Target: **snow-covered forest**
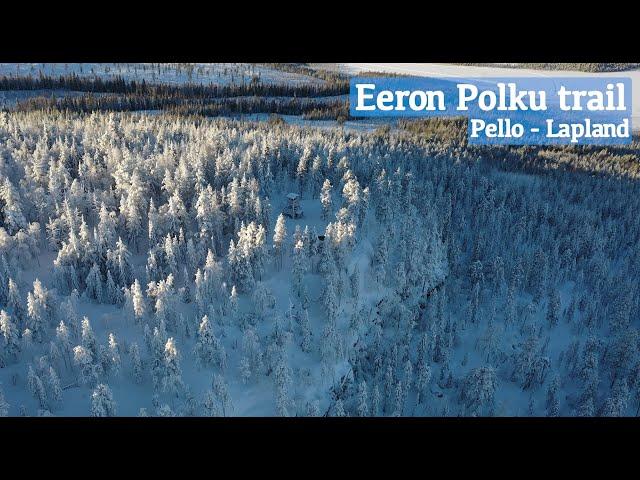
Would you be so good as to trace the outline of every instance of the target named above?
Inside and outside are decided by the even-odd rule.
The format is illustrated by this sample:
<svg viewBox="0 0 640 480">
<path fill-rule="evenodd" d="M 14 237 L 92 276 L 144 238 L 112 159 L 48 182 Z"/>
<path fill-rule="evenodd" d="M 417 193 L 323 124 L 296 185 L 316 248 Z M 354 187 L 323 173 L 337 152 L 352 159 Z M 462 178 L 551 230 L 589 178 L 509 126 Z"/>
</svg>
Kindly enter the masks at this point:
<svg viewBox="0 0 640 480">
<path fill-rule="evenodd" d="M 639 303 L 640 239 L 640 189 L 634 175 L 604 160 L 609 157 L 637 163 L 637 144 L 623 153 L 598 149 L 475 149 L 405 131 L 362 132 L 184 116 L 123 113 L 33 111 L 0 113 L 0 415 L 113 416 L 636 416 L 640 407 Z M 283 215 L 290 192 L 300 195 L 301 218 Z"/>
</svg>

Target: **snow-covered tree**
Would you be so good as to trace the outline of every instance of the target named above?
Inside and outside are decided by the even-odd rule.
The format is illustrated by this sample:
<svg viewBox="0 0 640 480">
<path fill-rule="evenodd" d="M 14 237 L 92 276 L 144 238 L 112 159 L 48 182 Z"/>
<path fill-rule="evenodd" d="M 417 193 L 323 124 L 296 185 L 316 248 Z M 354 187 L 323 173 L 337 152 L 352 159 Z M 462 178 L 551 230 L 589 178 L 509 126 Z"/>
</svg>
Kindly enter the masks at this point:
<svg viewBox="0 0 640 480">
<path fill-rule="evenodd" d="M 555 417 L 559 416 L 560 410 L 559 398 L 559 394 L 560 382 L 558 377 L 556 376 L 549 386 L 547 392 L 546 401 L 547 417 Z"/>
<path fill-rule="evenodd" d="M 477 415 L 481 413 L 481 409 L 492 404 L 497 386 L 497 379 L 495 371 L 492 367 L 485 366 L 474 369 L 465 377 L 461 393 L 461 396 L 465 406 L 471 415 Z"/>
<path fill-rule="evenodd" d="M 142 383 L 144 371 L 138 345 L 135 341 L 130 346 L 130 352 L 131 372 L 133 379 L 136 384 Z"/>
<path fill-rule="evenodd" d="M 98 371 L 94 363 L 94 359 L 91 352 L 83 346 L 79 345 L 73 348 L 74 358 L 74 363 L 80 368 L 80 381 L 85 384 L 91 384 L 96 382 L 98 378 Z"/>
<path fill-rule="evenodd" d="M 28 367 L 27 384 L 30 393 L 38 400 L 41 409 L 49 409 L 47 393 L 43 382 L 39 375 L 35 371 L 31 365 Z"/>
<path fill-rule="evenodd" d="M 50 366 L 48 373 L 47 381 L 49 396 L 54 402 L 61 402 L 62 398 L 62 389 L 61 385 L 60 380 L 54 368 Z"/>
<path fill-rule="evenodd" d="M 53 307 L 51 293 L 42 284 L 37 278 L 34 282 L 34 287 L 33 292 L 29 292 L 27 299 L 27 311 L 29 318 L 29 327 L 32 333 L 35 341 L 42 342 L 46 335 L 46 328 L 53 316 Z"/>
<path fill-rule="evenodd" d="M 199 325 L 197 340 L 194 351 L 197 364 L 203 367 L 214 365 L 223 370 L 226 365 L 226 353 L 224 347 L 220 341 L 215 335 L 210 321 L 206 314 Z"/>
<path fill-rule="evenodd" d="M 137 323 L 140 323 L 144 317 L 146 312 L 146 305 L 138 279 L 135 279 L 134 283 L 132 284 L 130 289 L 134 316 Z"/>
<path fill-rule="evenodd" d="M 166 343 L 164 351 L 164 370 L 162 380 L 162 390 L 176 395 L 183 386 L 181 370 L 179 363 L 178 351 L 173 338 L 169 338 Z"/>
<path fill-rule="evenodd" d="M 4 353 L 5 361 L 15 361 L 20 351 L 20 342 L 18 329 L 7 312 L 0 310 L 0 332 L 4 338 Z"/>
<path fill-rule="evenodd" d="M 108 353 L 110 361 L 111 370 L 114 375 L 118 375 L 120 371 L 121 367 L 121 359 L 119 350 L 119 346 L 113 333 L 110 333 L 108 337 Z"/>
<path fill-rule="evenodd" d="M 281 268 L 282 264 L 283 256 L 285 248 L 284 247 L 286 241 L 287 235 L 285 216 L 281 213 L 278 217 L 276 223 L 274 231 L 273 240 L 273 244 L 274 254 L 276 261 L 277 268 Z"/>
<path fill-rule="evenodd" d="M 87 297 L 99 303 L 103 302 L 105 295 L 105 288 L 101 273 L 98 266 L 95 262 L 89 272 L 85 281 L 86 285 L 85 293 Z"/>
<path fill-rule="evenodd" d="M 7 417 L 9 412 L 9 404 L 6 400 L 4 396 L 4 394 L 1 388 L 0 389 L 0 417 Z"/>
<path fill-rule="evenodd" d="M 357 401 L 357 412 L 359 417 L 365 417 L 369 416 L 368 393 L 367 385 L 365 381 L 361 381 L 358 386 Z"/>
<path fill-rule="evenodd" d="M 332 186 L 329 179 L 325 179 L 321 190 L 320 199 L 322 206 L 322 219 L 327 222 L 331 216 L 332 210 L 332 196 L 331 192 L 332 190 Z"/>
<path fill-rule="evenodd" d="M 91 394 L 91 417 L 112 417 L 116 415 L 116 405 L 110 388 L 104 384 L 98 384 Z"/>
<path fill-rule="evenodd" d="M 332 416 L 337 417 L 345 417 L 347 416 L 345 411 L 344 406 L 342 399 L 338 398 L 335 403 L 333 407 Z"/>
<path fill-rule="evenodd" d="M 291 407 L 290 388 L 292 383 L 291 370 L 286 357 L 286 354 L 283 349 L 280 349 L 275 362 L 273 375 L 275 387 L 276 405 L 276 413 L 280 416 L 284 417 L 289 416 L 289 411 Z"/>
<path fill-rule="evenodd" d="M 561 304 L 560 300 L 560 296 L 558 292 L 554 291 L 551 295 L 548 305 L 546 318 L 548 323 L 551 327 L 555 327 L 558 323 L 560 315 Z"/>
</svg>

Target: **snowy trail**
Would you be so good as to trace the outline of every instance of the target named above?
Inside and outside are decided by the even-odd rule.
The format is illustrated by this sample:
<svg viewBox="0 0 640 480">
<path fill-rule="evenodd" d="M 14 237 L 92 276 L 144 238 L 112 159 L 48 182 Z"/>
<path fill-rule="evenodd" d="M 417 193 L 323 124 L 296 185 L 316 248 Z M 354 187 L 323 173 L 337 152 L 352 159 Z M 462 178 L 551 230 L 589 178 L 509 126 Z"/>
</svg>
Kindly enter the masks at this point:
<svg viewBox="0 0 640 480">
<path fill-rule="evenodd" d="M 447 64 L 413 63 L 348 63 L 336 65 L 339 70 L 349 74 L 356 74 L 364 72 L 379 72 L 405 74 L 421 76 L 480 78 L 487 77 L 608 77 L 621 77 L 630 78 L 632 83 L 632 125 L 634 131 L 640 131 L 640 70 L 636 70 L 621 72 L 608 72 L 598 73 L 567 71 L 540 70 L 483 66 L 470 66 Z"/>
</svg>

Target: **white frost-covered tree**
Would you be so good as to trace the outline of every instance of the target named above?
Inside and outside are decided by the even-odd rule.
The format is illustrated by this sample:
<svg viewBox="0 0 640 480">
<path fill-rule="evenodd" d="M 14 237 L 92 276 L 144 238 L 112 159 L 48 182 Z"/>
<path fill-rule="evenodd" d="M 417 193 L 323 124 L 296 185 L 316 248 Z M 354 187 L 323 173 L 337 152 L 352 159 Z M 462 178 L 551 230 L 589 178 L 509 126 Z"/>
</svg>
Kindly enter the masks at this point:
<svg viewBox="0 0 640 480">
<path fill-rule="evenodd" d="M 282 268 L 283 254 L 284 256 L 286 237 L 287 239 L 286 221 L 284 216 L 281 212 L 278 217 L 276 223 L 274 231 L 273 242 L 274 255 L 276 260 L 276 264 L 278 268 Z"/>
<path fill-rule="evenodd" d="M 16 360 L 20 351 L 20 345 L 19 332 L 17 328 L 9 314 L 3 310 L 0 310 L 0 332 L 4 339 L 4 356 L 6 362 Z"/>
<path fill-rule="evenodd" d="M 1 388 L 0 389 L 0 417 L 7 417 L 9 412 L 9 407 L 10 407 L 9 403 L 5 400 L 4 394 Z"/>
<path fill-rule="evenodd" d="M 110 388 L 104 384 L 98 384 L 91 394 L 91 417 L 112 417 L 116 415 L 116 405 Z"/>
<path fill-rule="evenodd" d="M 207 315 L 205 315 L 202 320 L 199 326 L 197 339 L 194 351 L 197 364 L 203 367 L 215 365 L 223 370 L 226 365 L 226 353 L 222 344 L 219 339 L 215 336 L 211 323 Z"/>
<path fill-rule="evenodd" d="M 29 327 L 33 335 L 34 340 L 38 342 L 42 342 L 46 335 L 46 329 L 53 316 L 53 306 L 51 294 L 42 284 L 39 279 L 35 279 L 33 286 L 33 292 L 29 292 L 27 299 L 27 311 L 29 319 Z"/>
<path fill-rule="evenodd" d="M 169 338 L 166 343 L 164 350 L 164 370 L 162 380 L 162 387 L 163 391 L 173 394 L 177 394 L 183 385 L 181 370 L 179 363 L 179 355 L 173 338 Z"/>
<path fill-rule="evenodd" d="M 327 222 L 331 216 L 333 206 L 332 205 L 332 196 L 331 192 L 332 190 L 332 186 L 329 179 L 325 179 L 321 191 L 320 199 L 322 206 L 322 219 Z"/>
</svg>

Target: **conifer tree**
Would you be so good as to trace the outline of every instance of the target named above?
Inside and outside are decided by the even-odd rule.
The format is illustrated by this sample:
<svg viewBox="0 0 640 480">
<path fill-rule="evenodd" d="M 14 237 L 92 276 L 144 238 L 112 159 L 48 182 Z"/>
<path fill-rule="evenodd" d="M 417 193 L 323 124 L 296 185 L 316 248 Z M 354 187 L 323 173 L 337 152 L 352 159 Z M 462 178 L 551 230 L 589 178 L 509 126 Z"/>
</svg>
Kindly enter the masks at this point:
<svg viewBox="0 0 640 480">
<path fill-rule="evenodd" d="M 116 415 L 116 405 L 110 388 L 104 384 L 99 384 L 93 391 L 91 397 L 91 417 L 112 417 Z"/>
<path fill-rule="evenodd" d="M 329 180 L 325 178 L 321 191 L 320 199 L 322 206 L 322 219 L 327 222 L 331 216 L 332 208 L 332 196 L 331 194 L 332 186 Z"/>
</svg>

